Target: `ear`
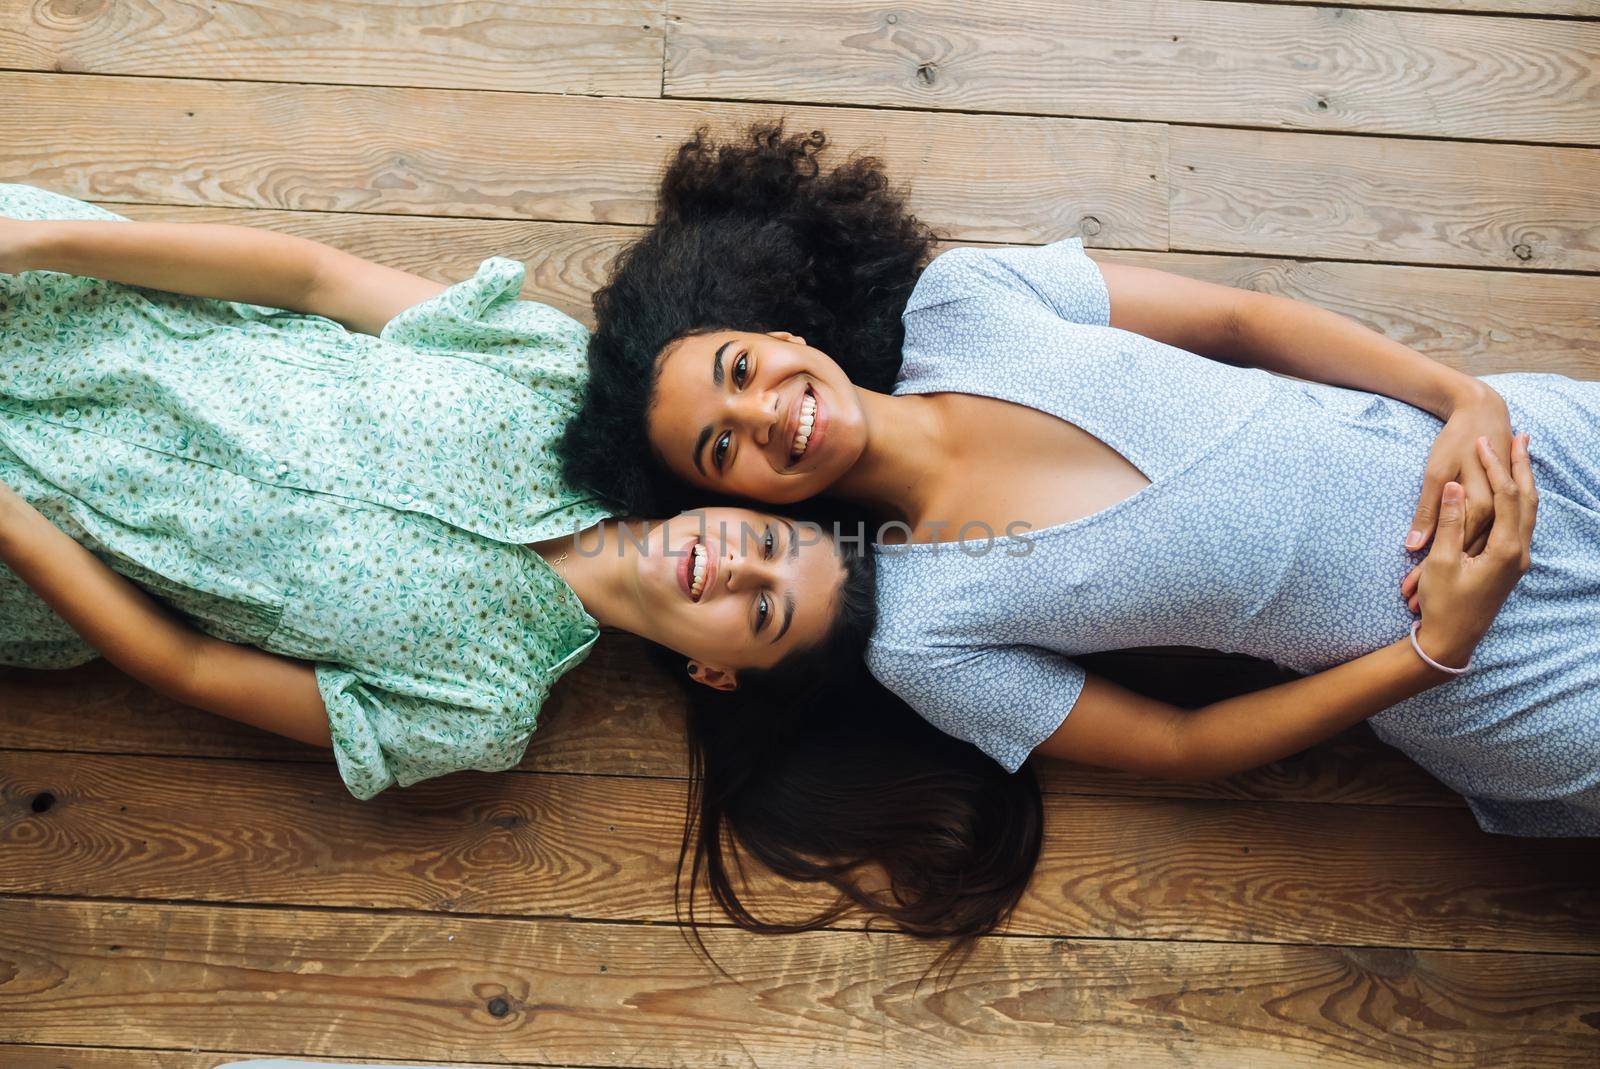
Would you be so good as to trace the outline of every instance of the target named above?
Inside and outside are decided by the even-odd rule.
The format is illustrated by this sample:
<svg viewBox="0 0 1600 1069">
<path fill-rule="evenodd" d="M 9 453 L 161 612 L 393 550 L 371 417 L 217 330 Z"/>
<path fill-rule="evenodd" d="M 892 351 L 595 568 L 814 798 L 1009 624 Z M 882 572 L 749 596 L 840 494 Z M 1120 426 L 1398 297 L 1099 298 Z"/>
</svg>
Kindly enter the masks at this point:
<svg viewBox="0 0 1600 1069">
<path fill-rule="evenodd" d="M 767 334 L 776 339 L 798 345 L 805 345 L 805 338 L 790 333 L 786 331 L 771 331 Z"/>
<path fill-rule="evenodd" d="M 689 661 L 687 667 L 689 674 L 696 682 L 720 691 L 732 691 L 738 688 L 736 673 L 716 667 Z"/>
</svg>

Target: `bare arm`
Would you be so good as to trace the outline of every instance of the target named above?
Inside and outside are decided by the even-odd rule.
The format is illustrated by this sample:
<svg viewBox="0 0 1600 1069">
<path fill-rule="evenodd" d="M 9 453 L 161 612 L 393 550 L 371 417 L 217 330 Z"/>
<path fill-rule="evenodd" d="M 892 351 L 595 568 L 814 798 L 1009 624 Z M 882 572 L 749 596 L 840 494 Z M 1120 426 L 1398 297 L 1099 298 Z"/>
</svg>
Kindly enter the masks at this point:
<svg viewBox="0 0 1600 1069">
<path fill-rule="evenodd" d="M 1225 363 L 1262 368 L 1303 379 L 1379 393 L 1421 408 L 1446 422 L 1425 469 L 1423 486 L 1410 528 L 1397 534 L 1411 550 L 1423 547 L 1434 530 L 1443 485 L 1458 480 L 1466 490 L 1468 547 L 1475 553 L 1483 546 L 1493 514 L 1492 492 L 1475 455 L 1475 438 L 1486 435 L 1500 456 L 1509 456 L 1512 435 L 1507 408 L 1499 396 L 1480 380 L 1456 371 L 1344 316 L 1301 301 L 1219 285 L 1151 269 L 1108 263 L 1099 263 L 1111 300 L 1111 324 Z M 1414 594 L 1414 579 L 1404 592 Z"/>
<path fill-rule="evenodd" d="M 1448 680 L 1449 676 L 1427 667 L 1404 639 L 1372 653 L 1315 675 L 1192 710 L 1149 699 L 1100 677 L 1090 676 L 1066 720 L 1038 749 L 1039 754 L 1169 779 L 1200 780 L 1224 777 L 1280 759 L 1318 743 L 1388 707 Z"/>
<path fill-rule="evenodd" d="M 132 583 L 110 569 L 5 486 L 0 483 L 0 559 L 107 660 L 151 688 L 181 702 L 313 745 L 331 745 L 327 716 L 311 665 L 208 637 L 179 622 Z"/>
<path fill-rule="evenodd" d="M 46 270 L 86 276 L 187 295 L 235 301 L 324 316 L 358 333 L 377 334 L 394 315 L 442 291 L 445 286 L 406 272 L 375 264 L 319 243 L 265 230 L 230 225 L 0 219 L 0 272 Z"/>
<path fill-rule="evenodd" d="M 1140 696 L 1098 677 L 1089 677 L 1069 716 L 1038 749 L 1040 754 L 1169 778 L 1200 779 L 1225 776 L 1292 754 L 1368 717 L 1451 678 L 1419 659 L 1407 637 L 1366 655 L 1317 674 L 1190 711 Z M 1468 556 L 1463 547 L 1463 502 L 1460 485 L 1447 483 L 1439 530 L 1422 575 L 1423 618 L 1418 643 L 1435 661 L 1452 666 L 1464 665 L 1518 578 L 1526 571 L 1537 504 L 1524 436 L 1516 439 L 1509 473 L 1481 438 L 1477 447 L 1494 489 L 1496 516 L 1488 543 L 1482 555 Z"/>
</svg>

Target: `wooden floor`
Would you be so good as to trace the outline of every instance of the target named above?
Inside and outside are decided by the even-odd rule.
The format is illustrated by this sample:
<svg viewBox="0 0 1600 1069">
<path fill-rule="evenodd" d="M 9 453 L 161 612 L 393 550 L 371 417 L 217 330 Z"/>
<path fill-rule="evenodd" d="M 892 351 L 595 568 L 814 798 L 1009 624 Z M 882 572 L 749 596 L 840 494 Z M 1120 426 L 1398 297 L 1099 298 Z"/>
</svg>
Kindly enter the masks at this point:
<svg viewBox="0 0 1600 1069">
<path fill-rule="evenodd" d="M 1519 841 L 1480 834 L 1458 799 L 1361 733 L 1219 785 L 1172 785 L 1065 766 L 1047 768 L 1047 857 L 1010 932 L 988 940 L 948 987 L 918 982 L 934 951 L 857 925 L 785 940 L 718 929 L 709 941 L 731 978 L 699 961 L 669 921 L 683 789 L 679 702 L 633 641 L 618 637 L 567 680 L 518 773 L 458 775 L 362 804 L 348 798 L 326 756 L 167 704 L 102 665 L 64 674 L 0 673 L 0 1065 L 10 1069 L 201 1069 L 244 1055 L 589 1067 L 1587 1066 L 1600 1065 L 1600 854 L 1594 841 Z M 1405 0 L 1323 4 L 1202 0 L 474 0 L 465 3 L 206 0 L 0 0 L 0 176 L 101 202 L 138 219 L 223 220 L 282 228 L 441 279 L 458 280 L 491 253 L 529 261 L 529 293 L 579 315 L 612 255 L 646 223 L 661 154 L 694 127 L 781 113 L 882 153 L 914 188 L 915 209 L 956 241 L 1030 243 L 1080 232 L 1099 256 L 1299 297 L 1332 308 L 1472 373 L 1527 369 L 1600 377 L 1600 0 Z"/>
</svg>

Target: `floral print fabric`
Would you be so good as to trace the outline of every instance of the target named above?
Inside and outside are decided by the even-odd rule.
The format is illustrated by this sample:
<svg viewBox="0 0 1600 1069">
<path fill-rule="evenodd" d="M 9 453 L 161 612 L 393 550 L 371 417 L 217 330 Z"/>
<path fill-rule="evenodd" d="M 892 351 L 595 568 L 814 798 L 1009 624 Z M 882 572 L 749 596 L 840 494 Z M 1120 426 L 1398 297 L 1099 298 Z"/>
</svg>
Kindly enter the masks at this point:
<svg viewBox="0 0 1600 1069">
<path fill-rule="evenodd" d="M 1014 769 L 1068 717 L 1084 683 L 1074 654 L 1149 645 L 1189 645 L 1250 654 L 1305 672 L 1319 671 L 1404 638 L 1412 619 L 1397 590 L 1418 558 L 1402 548 L 1439 421 L 1419 410 L 1380 396 L 1224 365 L 1109 325 L 1109 304 L 1101 272 L 1074 239 L 1037 249 L 957 250 L 935 259 L 909 299 L 900 393 L 960 392 L 1011 401 L 1074 423 L 1121 452 L 1152 481 L 1134 496 L 1085 518 L 993 542 L 879 547 L 880 621 L 867 656 L 874 673 L 933 723 Z M 1485 377 L 1506 400 L 1517 431 L 1529 431 L 1541 505 L 1529 572 L 1513 590 L 1464 675 L 1370 718 L 1374 731 L 1466 797 L 1480 824 L 1491 831 L 1536 835 L 1600 834 L 1600 384 L 1540 373 Z"/>
<path fill-rule="evenodd" d="M 555 309 L 519 299 L 522 265 L 495 257 L 469 279 L 395 317 L 375 339 L 317 316 L 179 296 L 49 272 L 0 277 L 0 477 L 91 551 L 214 636 L 312 662 L 328 711 L 339 772 L 357 798 L 461 768 L 500 770 L 518 762 L 551 683 L 584 657 L 599 631 L 571 590 L 524 544 L 587 527 L 611 510 L 561 480 L 553 443 L 576 408 L 586 372 L 584 327 Z M 17 579 L 0 567 L 0 663 L 62 668 L 95 655 Z M 20 218 L 119 218 L 89 205 L 29 187 L 0 185 L 0 214 Z"/>
</svg>

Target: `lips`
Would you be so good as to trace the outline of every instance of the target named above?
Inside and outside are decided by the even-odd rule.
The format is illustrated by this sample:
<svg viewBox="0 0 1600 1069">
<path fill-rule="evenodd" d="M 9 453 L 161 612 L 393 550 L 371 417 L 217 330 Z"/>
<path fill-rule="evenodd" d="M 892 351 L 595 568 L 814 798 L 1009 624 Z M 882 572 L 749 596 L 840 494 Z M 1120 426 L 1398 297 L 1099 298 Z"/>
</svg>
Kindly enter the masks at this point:
<svg viewBox="0 0 1600 1069">
<path fill-rule="evenodd" d="M 692 582 L 693 547 L 699 543 L 699 539 L 694 539 L 684 547 L 675 568 L 679 585 L 685 596 L 693 602 Z"/>
<path fill-rule="evenodd" d="M 820 398 L 813 393 L 815 404 L 813 424 L 809 438 L 809 442 L 801 460 L 818 456 L 826 435 L 828 420 L 828 415 Z"/>
<path fill-rule="evenodd" d="M 820 399 L 811 387 L 807 386 L 795 401 L 786 424 L 786 440 L 788 444 L 787 467 L 794 469 L 801 465 L 808 457 L 817 454 L 820 445 L 825 416 Z"/>
<path fill-rule="evenodd" d="M 707 591 L 711 589 L 716 579 L 717 567 L 715 557 L 702 539 L 695 538 L 684 547 L 676 570 L 680 587 L 691 602 L 699 602 Z M 700 573 L 697 580 L 697 569 Z"/>
<path fill-rule="evenodd" d="M 798 407 L 797 425 L 790 442 L 790 456 L 792 464 L 805 454 L 814 428 L 814 422 L 817 403 L 814 395 L 808 387 L 802 394 Z"/>
</svg>

